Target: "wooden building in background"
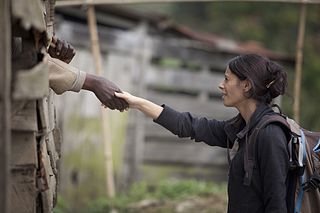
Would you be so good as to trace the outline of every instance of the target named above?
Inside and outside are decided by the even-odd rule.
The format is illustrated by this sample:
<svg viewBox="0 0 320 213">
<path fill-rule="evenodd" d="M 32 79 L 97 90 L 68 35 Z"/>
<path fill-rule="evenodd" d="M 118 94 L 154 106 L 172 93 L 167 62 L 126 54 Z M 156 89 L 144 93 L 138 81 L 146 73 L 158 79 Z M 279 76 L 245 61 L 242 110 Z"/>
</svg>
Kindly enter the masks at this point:
<svg viewBox="0 0 320 213">
<path fill-rule="evenodd" d="M 139 12 L 121 7 L 100 5 L 95 7 L 104 71 L 104 76 L 115 82 L 124 90 L 151 100 L 159 104 L 166 104 L 180 111 L 188 111 L 197 116 L 220 119 L 228 119 L 235 115 L 235 111 L 224 107 L 221 101 L 218 85 L 223 78 L 228 60 L 239 54 L 252 52 L 264 55 L 292 69 L 294 61 L 290 56 L 274 52 L 265 48 L 261 44 L 252 41 L 241 43 L 215 35 L 198 32 L 172 22 L 168 17 L 153 13 Z M 159 168 L 172 168 L 165 173 L 166 178 L 192 178 L 216 180 L 226 180 L 227 170 L 227 155 L 225 150 L 199 143 L 195 143 L 188 139 L 180 139 L 161 127 L 155 124 L 139 112 L 130 110 L 127 127 L 123 166 L 121 177 L 121 181 L 116 184 L 125 187 L 138 180 L 144 180 L 152 182 L 163 175 Z M 86 57 L 90 52 L 90 40 L 84 7 L 60 7 L 56 9 L 57 33 L 60 37 L 70 42 L 77 50 L 77 56 L 82 59 L 77 63 L 84 65 L 83 70 L 88 70 L 88 64 L 93 63 Z"/>
</svg>

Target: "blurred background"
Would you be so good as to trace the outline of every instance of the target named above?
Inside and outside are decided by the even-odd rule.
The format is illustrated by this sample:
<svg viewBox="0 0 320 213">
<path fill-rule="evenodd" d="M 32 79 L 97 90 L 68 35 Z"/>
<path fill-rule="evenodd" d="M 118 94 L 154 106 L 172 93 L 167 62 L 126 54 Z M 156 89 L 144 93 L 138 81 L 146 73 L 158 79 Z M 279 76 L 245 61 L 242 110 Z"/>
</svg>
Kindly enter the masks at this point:
<svg viewBox="0 0 320 213">
<path fill-rule="evenodd" d="M 235 110 L 226 108 L 222 105 L 217 85 L 223 78 L 227 62 L 236 55 L 249 52 L 259 53 L 268 57 L 284 66 L 289 76 L 288 94 L 277 100 L 286 114 L 292 116 L 294 73 L 300 6 L 296 4 L 268 3 L 220 3 L 184 3 L 113 5 L 96 5 L 95 10 L 99 35 L 103 72 L 103 76 L 114 82 L 125 91 L 151 100 L 158 104 L 166 104 L 180 111 L 188 111 L 197 116 L 220 119 L 229 119 L 235 115 Z M 100 103 L 93 93 L 82 91 L 78 95 L 71 92 L 55 97 L 57 105 L 57 114 L 63 138 L 58 204 L 54 212 L 226 212 L 226 186 L 228 167 L 226 150 L 185 139 L 177 138 L 135 110 L 123 112 L 107 110 L 107 127 L 102 130 Z M 320 6 L 310 5 L 307 9 L 303 64 L 300 122 L 303 127 L 320 132 L 320 121 L 317 115 L 320 98 L 318 94 L 320 90 Z M 76 48 L 76 55 L 72 64 L 89 73 L 95 73 L 94 59 L 91 53 L 91 46 L 86 6 L 56 7 L 55 26 L 57 36 L 71 43 Z M 107 180 L 110 175 L 106 171 L 106 163 L 111 161 L 106 156 L 106 148 L 103 141 L 102 132 L 106 132 L 106 139 L 112 149 L 113 181 Z M 110 196 L 110 184 L 115 186 L 115 193 Z"/>
</svg>

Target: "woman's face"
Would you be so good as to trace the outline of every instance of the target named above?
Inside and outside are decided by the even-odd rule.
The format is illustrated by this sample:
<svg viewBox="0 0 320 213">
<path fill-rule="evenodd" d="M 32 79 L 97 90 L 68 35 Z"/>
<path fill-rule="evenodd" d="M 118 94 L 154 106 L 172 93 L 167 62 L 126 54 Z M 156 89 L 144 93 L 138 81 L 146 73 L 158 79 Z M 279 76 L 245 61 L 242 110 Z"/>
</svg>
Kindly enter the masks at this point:
<svg viewBox="0 0 320 213">
<path fill-rule="evenodd" d="M 231 71 L 228 66 L 225 73 L 225 78 L 219 85 L 219 89 L 221 90 L 222 94 L 223 104 L 227 107 L 234 107 L 239 108 L 239 107 L 247 98 L 245 97 L 246 85 L 247 81 L 240 81 L 240 79 L 234 74 Z"/>
</svg>

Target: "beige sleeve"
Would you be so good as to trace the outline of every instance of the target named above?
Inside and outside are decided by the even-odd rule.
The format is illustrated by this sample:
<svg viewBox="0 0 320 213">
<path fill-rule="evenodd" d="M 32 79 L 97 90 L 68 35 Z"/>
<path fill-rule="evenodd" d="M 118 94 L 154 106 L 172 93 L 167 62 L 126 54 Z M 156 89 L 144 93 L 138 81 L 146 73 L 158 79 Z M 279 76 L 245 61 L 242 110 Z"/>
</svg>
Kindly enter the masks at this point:
<svg viewBox="0 0 320 213">
<path fill-rule="evenodd" d="M 65 93 L 63 92 L 70 91 L 79 92 L 81 89 L 84 83 L 86 76 L 86 72 L 84 72 L 77 68 L 58 59 L 52 58 L 48 55 L 49 75 L 49 82 L 50 88 L 54 90 L 55 93 L 60 94 Z"/>
</svg>

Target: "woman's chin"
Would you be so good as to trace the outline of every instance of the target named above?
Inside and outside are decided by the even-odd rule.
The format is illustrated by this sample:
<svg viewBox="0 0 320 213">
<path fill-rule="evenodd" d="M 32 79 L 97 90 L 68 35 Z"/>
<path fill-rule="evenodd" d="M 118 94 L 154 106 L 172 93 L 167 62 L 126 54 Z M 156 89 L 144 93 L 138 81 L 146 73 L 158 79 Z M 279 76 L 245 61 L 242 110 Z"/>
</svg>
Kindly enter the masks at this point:
<svg viewBox="0 0 320 213">
<path fill-rule="evenodd" d="M 231 107 L 231 106 L 227 101 L 223 100 L 223 105 L 226 107 Z"/>
</svg>

